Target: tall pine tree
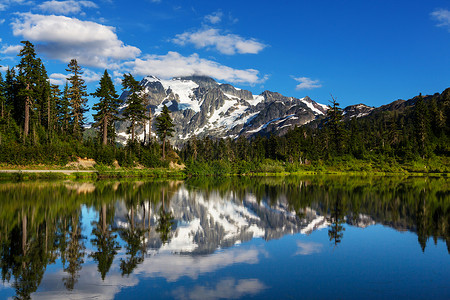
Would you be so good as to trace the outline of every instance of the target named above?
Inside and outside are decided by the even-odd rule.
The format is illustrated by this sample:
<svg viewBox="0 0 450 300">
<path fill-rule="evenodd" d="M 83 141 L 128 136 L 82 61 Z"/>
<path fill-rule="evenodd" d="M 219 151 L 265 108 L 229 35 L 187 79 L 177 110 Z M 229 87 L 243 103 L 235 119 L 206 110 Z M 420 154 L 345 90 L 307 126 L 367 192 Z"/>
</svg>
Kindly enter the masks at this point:
<svg viewBox="0 0 450 300">
<path fill-rule="evenodd" d="M 327 116 L 326 127 L 329 132 L 331 140 L 335 153 L 341 154 L 345 136 L 345 130 L 342 121 L 343 116 L 342 114 L 342 110 L 339 106 L 339 104 L 333 96 L 332 96 L 331 104 L 327 112 Z"/>
<path fill-rule="evenodd" d="M 141 94 L 142 88 L 139 84 L 134 78 L 131 74 L 124 74 L 124 77 L 122 81 L 123 90 L 128 90 L 129 94 L 126 101 L 127 106 L 125 108 L 123 113 L 124 119 L 130 121 L 130 125 L 128 129 L 131 134 L 131 141 L 134 142 L 135 140 L 135 129 L 138 124 L 143 122 L 147 118 L 145 114 L 146 110 L 143 102 L 143 98 Z"/>
<path fill-rule="evenodd" d="M 100 81 L 100 87 L 92 95 L 99 98 L 99 102 L 92 107 L 97 113 L 93 115 L 94 119 L 96 122 L 93 126 L 101 128 L 102 145 L 107 145 L 108 141 L 108 128 L 113 128 L 114 121 L 118 119 L 117 115 L 120 102 L 114 86 L 112 81 L 106 69 Z"/>
<path fill-rule="evenodd" d="M 79 66 L 76 59 L 72 59 L 68 65 L 68 69 L 65 71 L 71 72 L 71 76 L 67 79 L 70 84 L 68 92 L 68 97 L 71 109 L 71 119 L 73 136 L 80 141 L 82 138 L 83 126 L 85 122 L 84 114 L 87 110 L 87 95 L 85 82 L 81 75 L 83 74 L 81 66 Z"/>
<path fill-rule="evenodd" d="M 18 55 L 21 59 L 17 67 L 19 71 L 18 80 L 20 86 L 19 95 L 20 103 L 19 107 L 23 107 L 23 139 L 24 144 L 28 136 L 30 125 L 30 113 L 31 109 L 35 103 L 35 96 L 38 85 L 38 81 L 40 65 L 39 61 L 36 59 L 36 55 L 33 44 L 28 41 L 21 41 L 23 47 Z M 21 119 L 19 123 L 22 123 Z"/>
<path fill-rule="evenodd" d="M 165 146 L 167 137 L 169 137 L 173 136 L 174 129 L 174 125 L 172 119 L 170 115 L 170 112 L 166 105 L 164 105 L 162 111 L 160 115 L 156 117 L 156 129 L 157 133 L 163 144 L 163 149 L 162 158 L 165 159 Z"/>
<path fill-rule="evenodd" d="M 56 104 L 57 116 L 56 114 L 57 122 L 58 126 L 57 124 L 58 129 L 62 134 L 62 136 L 66 136 L 69 133 L 70 115 L 69 90 L 69 87 L 67 81 L 64 87 L 64 88 L 64 89 Z"/>
</svg>

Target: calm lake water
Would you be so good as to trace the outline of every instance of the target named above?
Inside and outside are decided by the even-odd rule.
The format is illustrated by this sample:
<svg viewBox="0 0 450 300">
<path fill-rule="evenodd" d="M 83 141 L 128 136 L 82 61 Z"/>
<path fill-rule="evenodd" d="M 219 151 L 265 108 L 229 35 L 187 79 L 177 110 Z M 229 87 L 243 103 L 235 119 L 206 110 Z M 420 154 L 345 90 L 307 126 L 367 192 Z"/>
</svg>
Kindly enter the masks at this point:
<svg viewBox="0 0 450 300">
<path fill-rule="evenodd" d="M 378 299 L 394 298 L 413 299 L 450 299 L 450 180 L 443 178 L 368 178 L 331 177 L 316 177 L 195 179 L 184 181 L 144 181 L 50 182 L 0 183 L 0 299 L 14 298 L 51 299 L 230 299 L 248 298 L 261 299 Z"/>
</svg>

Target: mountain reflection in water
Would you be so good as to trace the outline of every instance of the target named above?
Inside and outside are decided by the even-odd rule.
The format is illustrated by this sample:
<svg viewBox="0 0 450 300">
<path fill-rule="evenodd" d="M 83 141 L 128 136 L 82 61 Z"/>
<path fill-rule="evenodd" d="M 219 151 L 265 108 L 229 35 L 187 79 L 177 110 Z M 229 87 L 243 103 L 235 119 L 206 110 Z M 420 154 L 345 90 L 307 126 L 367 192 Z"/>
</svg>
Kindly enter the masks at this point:
<svg viewBox="0 0 450 300">
<path fill-rule="evenodd" d="M 270 283 L 258 278 L 213 277 L 203 285 L 198 285 L 200 277 L 230 268 L 261 264 L 261 260 L 269 255 L 258 243 L 245 245 L 256 238 L 266 241 L 281 239 L 288 235 L 309 235 L 320 229 L 327 230 L 328 244 L 297 239 L 293 257 L 322 253 L 327 247 L 338 248 L 346 238 L 346 228 L 365 227 L 381 224 L 399 231 L 413 232 L 417 237 L 418 245 L 424 253 L 430 239 L 444 242 L 450 252 L 450 184 L 446 178 L 409 178 L 289 177 L 285 178 L 251 178 L 193 179 L 186 181 L 126 181 L 85 183 L 73 182 L 54 182 L 6 183 L 0 185 L 0 266 L 3 283 L 0 287 L 0 296 L 14 296 L 21 299 L 60 299 L 74 295 L 78 298 L 98 297 L 110 300 L 129 287 L 136 287 L 144 278 L 154 278 L 155 289 L 162 277 L 168 283 L 177 283 L 169 293 L 160 296 L 180 298 L 237 298 L 263 295 Z M 197 285 L 187 289 L 181 284 L 189 279 Z"/>
</svg>

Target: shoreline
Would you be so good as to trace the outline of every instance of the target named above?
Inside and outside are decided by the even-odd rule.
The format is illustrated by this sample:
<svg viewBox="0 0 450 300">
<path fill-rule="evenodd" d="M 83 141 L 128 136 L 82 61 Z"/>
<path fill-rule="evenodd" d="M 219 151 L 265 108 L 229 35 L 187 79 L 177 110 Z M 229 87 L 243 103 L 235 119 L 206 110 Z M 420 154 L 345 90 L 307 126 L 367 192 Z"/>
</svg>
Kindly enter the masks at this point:
<svg viewBox="0 0 450 300">
<path fill-rule="evenodd" d="M 26 168 L 22 169 L 0 169 L 0 181 L 21 181 L 43 179 L 91 179 L 95 180 L 119 178 L 179 178 L 183 179 L 191 177 L 201 178 L 204 177 L 234 177 L 238 176 L 249 177 L 275 177 L 298 176 L 314 176 L 318 175 L 353 176 L 369 177 L 376 176 L 384 176 L 388 177 L 393 176 L 418 177 L 437 177 L 450 178 L 449 173 L 444 172 L 440 173 L 432 172 L 428 173 L 422 172 L 392 172 L 374 171 L 370 172 L 362 171 L 337 171 L 333 170 L 285 172 L 259 172 L 243 174 L 202 175 L 196 175 L 188 174 L 181 170 L 159 168 L 157 169 L 135 169 L 103 170 L 91 169 L 85 170 L 63 169 L 37 169 Z"/>
</svg>

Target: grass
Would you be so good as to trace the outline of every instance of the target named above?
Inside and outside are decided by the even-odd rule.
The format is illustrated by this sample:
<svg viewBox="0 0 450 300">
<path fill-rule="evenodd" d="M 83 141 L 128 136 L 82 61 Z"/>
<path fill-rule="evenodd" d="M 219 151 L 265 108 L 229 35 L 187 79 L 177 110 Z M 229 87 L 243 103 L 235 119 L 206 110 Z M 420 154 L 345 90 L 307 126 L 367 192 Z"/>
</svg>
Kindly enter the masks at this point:
<svg viewBox="0 0 450 300">
<path fill-rule="evenodd" d="M 450 169 L 450 162 L 448 158 L 442 157 L 424 160 L 418 160 L 399 163 L 392 159 L 359 160 L 352 157 L 336 157 L 325 162 L 319 161 L 307 165 L 295 163 L 291 164 L 267 159 L 258 164 L 245 162 L 235 167 L 222 161 L 195 164 L 183 171 L 166 168 L 116 168 L 97 164 L 95 168 L 86 169 L 82 172 L 75 168 L 70 168 L 53 165 L 36 165 L 24 166 L 0 164 L 0 169 L 18 170 L 17 172 L 7 173 L 0 172 L 0 180 L 20 181 L 42 179 L 80 179 L 93 180 L 113 178 L 177 178 L 211 176 L 275 176 L 335 174 L 333 175 L 386 176 L 402 175 L 411 176 L 428 176 L 449 177 Z M 20 170 L 35 170 L 40 172 L 24 172 Z M 55 172 L 44 172 L 50 170 Z M 64 172 L 71 171 L 71 173 Z"/>
</svg>

